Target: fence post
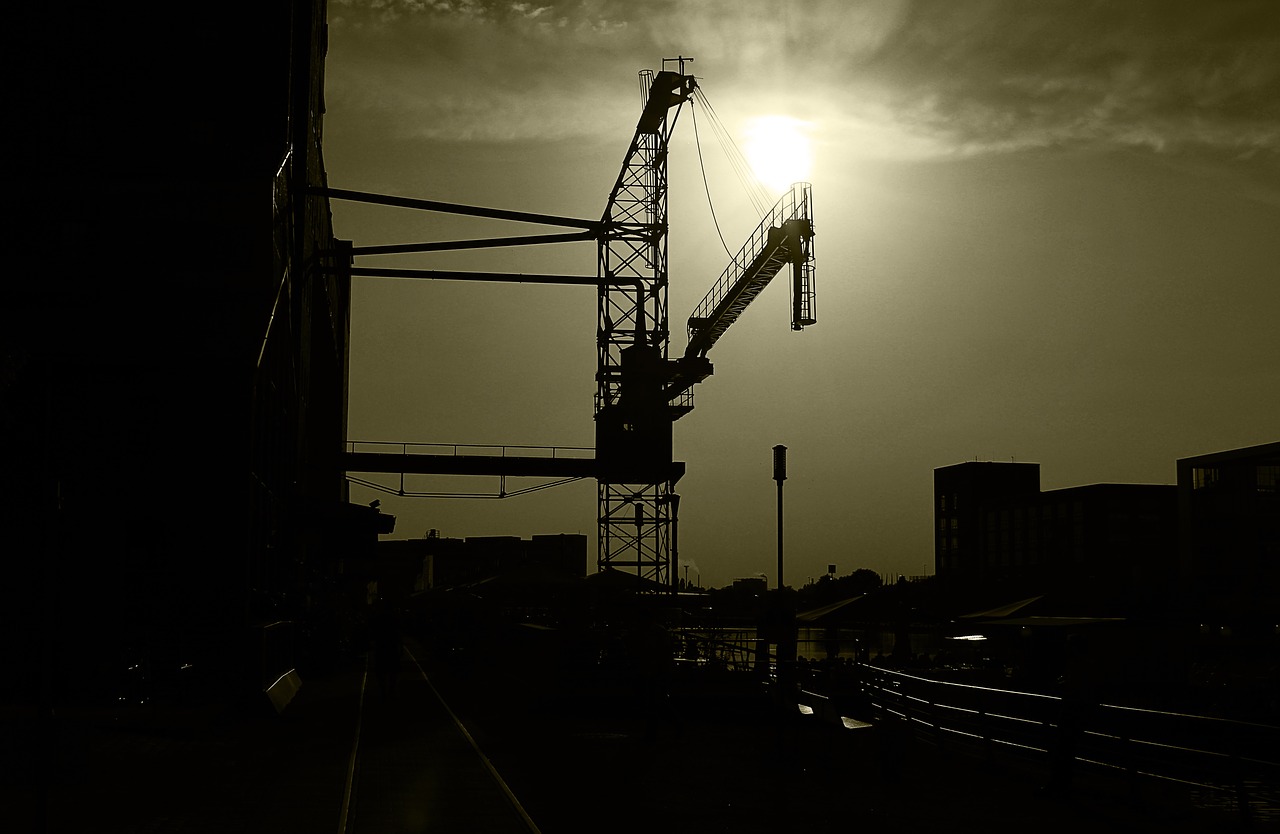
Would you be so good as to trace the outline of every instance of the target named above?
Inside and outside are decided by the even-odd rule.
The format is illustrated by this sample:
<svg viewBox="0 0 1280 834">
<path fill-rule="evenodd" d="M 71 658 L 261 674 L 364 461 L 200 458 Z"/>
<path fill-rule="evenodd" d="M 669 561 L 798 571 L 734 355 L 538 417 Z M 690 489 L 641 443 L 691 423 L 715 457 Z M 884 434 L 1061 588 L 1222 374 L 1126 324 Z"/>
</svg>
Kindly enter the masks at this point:
<svg viewBox="0 0 1280 834">
<path fill-rule="evenodd" d="M 1246 828 L 1250 825 L 1252 816 L 1249 798 L 1245 783 L 1244 774 L 1236 744 L 1233 744 L 1230 756 L 1234 780 L 1235 796 L 1239 810 L 1242 824 Z"/>
<path fill-rule="evenodd" d="M 984 758 L 989 762 L 992 757 L 991 734 L 989 720 L 987 712 L 985 708 L 986 697 L 985 693 L 979 693 L 977 708 L 983 741 L 983 748 Z"/>
<path fill-rule="evenodd" d="M 939 714 L 939 709 L 934 694 L 930 692 L 929 704 L 936 745 L 940 757 L 945 759 L 947 751 L 944 746 L 943 736 Z"/>
</svg>

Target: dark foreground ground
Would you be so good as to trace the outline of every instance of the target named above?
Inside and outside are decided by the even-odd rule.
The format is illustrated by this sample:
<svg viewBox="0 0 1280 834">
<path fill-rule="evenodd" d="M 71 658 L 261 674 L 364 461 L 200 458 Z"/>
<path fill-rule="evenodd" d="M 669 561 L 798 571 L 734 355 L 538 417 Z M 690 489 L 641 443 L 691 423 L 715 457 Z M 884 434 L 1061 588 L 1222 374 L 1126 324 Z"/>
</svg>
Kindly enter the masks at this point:
<svg viewBox="0 0 1280 834">
<path fill-rule="evenodd" d="M 1037 791 L 1046 775 L 1037 765 L 946 756 L 881 727 L 845 731 L 778 710 L 761 691 L 700 681 L 696 690 L 678 683 L 667 701 L 635 681 L 574 681 L 572 687 L 531 676 L 517 663 L 441 662 L 411 643 L 395 688 L 385 694 L 359 661 L 307 679 L 284 715 L 214 710 L 62 713 L 40 741 L 54 765 L 43 775 L 30 753 L 5 752 L 5 830 L 65 832 L 563 832 L 807 832 L 1035 831 L 1043 834 L 1160 831 L 1168 834 L 1243 830 L 1235 814 L 1196 806 L 1186 790 L 1146 785 L 1136 799 L 1119 783 L 1082 776 L 1068 797 L 1049 797 Z M 1274 820 L 1259 819 L 1249 830 L 1278 830 Z M 5 716 L 10 739 L 23 716 Z"/>
</svg>

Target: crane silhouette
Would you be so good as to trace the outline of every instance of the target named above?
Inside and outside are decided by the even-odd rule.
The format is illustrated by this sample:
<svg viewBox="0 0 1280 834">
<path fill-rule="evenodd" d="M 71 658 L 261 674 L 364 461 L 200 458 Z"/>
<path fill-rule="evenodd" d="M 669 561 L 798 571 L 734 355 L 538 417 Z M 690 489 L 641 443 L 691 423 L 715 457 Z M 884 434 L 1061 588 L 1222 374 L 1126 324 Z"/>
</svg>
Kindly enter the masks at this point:
<svg viewBox="0 0 1280 834">
<path fill-rule="evenodd" d="M 350 276 L 593 285 L 598 291 L 594 458 L 548 454 L 473 454 L 454 446 L 449 454 L 413 453 L 408 445 L 352 444 L 344 459 L 349 478 L 355 473 L 391 473 L 406 474 L 497 475 L 500 479 L 500 497 L 519 493 L 506 491 L 506 478 L 531 476 L 560 479 L 533 489 L 588 477 L 598 481 L 598 570 L 632 572 L 653 588 L 676 588 L 674 537 L 680 499 L 675 490 L 686 464 L 673 460 L 673 423 L 693 409 L 693 387 L 714 372 L 707 353 L 778 272 L 791 265 L 791 328 L 797 331 L 816 322 L 815 303 L 812 192 L 809 183 L 797 183 L 766 214 L 687 320 L 688 344 L 682 355 L 671 358 L 668 298 L 668 160 L 670 141 L 681 111 L 699 86 L 684 66 L 693 59 L 682 56 L 663 63 L 677 63 L 677 71 L 640 72 L 642 106 L 633 137 L 600 219 L 588 220 L 330 188 L 311 189 L 335 199 L 561 227 L 578 231 L 507 237 L 350 247 L 351 257 L 448 251 L 595 240 L 598 254 L 596 275 L 558 275 L 348 267 Z M 374 482 L 356 481 L 390 491 Z"/>
</svg>

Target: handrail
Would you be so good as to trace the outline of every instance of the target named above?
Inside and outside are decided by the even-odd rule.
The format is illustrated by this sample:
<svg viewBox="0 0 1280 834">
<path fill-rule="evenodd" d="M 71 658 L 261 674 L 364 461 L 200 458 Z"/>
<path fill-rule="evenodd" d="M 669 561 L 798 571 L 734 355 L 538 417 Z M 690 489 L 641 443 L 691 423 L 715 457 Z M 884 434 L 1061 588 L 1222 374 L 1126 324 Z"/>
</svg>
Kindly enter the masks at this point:
<svg viewBox="0 0 1280 834">
<path fill-rule="evenodd" d="M 703 632 L 719 630 L 694 626 L 688 626 L 673 630 L 684 644 L 685 650 L 691 644 L 710 650 L 709 656 L 683 659 L 705 659 L 723 663 L 725 668 L 730 671 L 754 671 L 760 658 L 755 639 L 744 640 Z M 753 632 L 753 629 L 728 629 L 732 632 L 745 634 Z M 775 655 L 767 653 L 767 659 L 771 661 L 777 660 Z"/>
<path fill-rule="evenodd" d="M 1274 782 L 1280 767 L 1280 727 L 1230 719 L 1100 703 L 1073 696 L 1049 695 L 931 679 L 861 663 L 857 668 L 858 693 L 834 691 L 836 698 L 862 697 L 879 714 L 895 716 L 942 747 L 980 746 L 985 756 L 1000 748 L 1046 759 L 1065 742 L 1071 745 L 1075 762 L 1126 775 L 1131 782 L 1139 776 L 1231 794 L 1243 818 L 1250 817 L 1252 784 Z"/>
<path fill-rule="evenodd" d="M 438 455 L 443 454 L 455 456 L 468 455 L 491 457 L 508 457 L 508 451 L 551 453 L 544 456 L 554 459 L 580 459 L 593 457 L 595 453 L 595 447 L 568 446 L 497 445 L 481 444 L 420 443 L 387 441 L 349 441 L 345 442 L 347 452 L 371 451 L 365 447 L 375 447 L 377 451 L 390 447 L 399 449 L 401 455 Z M 537 457 L 537 454 L 522 454 L 521 457 Z M 492 450 L 487 453 L 479 450 Z"/>
</svg>

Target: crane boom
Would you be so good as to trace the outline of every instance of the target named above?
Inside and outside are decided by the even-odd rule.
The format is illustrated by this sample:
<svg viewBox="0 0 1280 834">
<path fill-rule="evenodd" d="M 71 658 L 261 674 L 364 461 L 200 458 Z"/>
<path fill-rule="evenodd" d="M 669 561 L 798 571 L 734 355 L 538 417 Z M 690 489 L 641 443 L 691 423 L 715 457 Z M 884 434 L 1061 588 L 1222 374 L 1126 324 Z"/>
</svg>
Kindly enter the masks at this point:
<svg viewBox="0 0 1280 834">
<path fill-rule="evenodd" d="M 799 330 L 816 323 L 812 203 L 812 187 L 807 183 L 796 183 L 769 211 L 688 319 L 689 342 L 684 354 L 678 361 L 665 393 L 674 399 L 711 374 L 711 365 L 705 355 L 754 299 L 787 264 L 792 265 L 792 330 Z"/>
<path fill-rule="evenodd" d="M 816 322 L 813 307 L 813 231 L 811 185 L 798 183 L 776 203 L 703 299 L 688 320 L 689 342 L 685 356 L 703 356 L 781 269 L 788 263 L 793 265 L 793 295 L 792 330 L 799 330 Z"/>
</svg>

